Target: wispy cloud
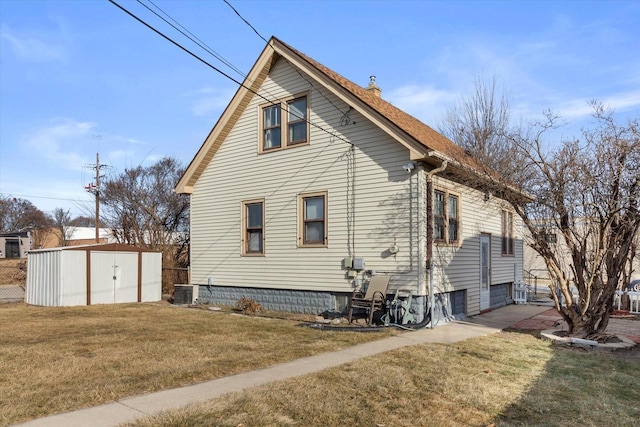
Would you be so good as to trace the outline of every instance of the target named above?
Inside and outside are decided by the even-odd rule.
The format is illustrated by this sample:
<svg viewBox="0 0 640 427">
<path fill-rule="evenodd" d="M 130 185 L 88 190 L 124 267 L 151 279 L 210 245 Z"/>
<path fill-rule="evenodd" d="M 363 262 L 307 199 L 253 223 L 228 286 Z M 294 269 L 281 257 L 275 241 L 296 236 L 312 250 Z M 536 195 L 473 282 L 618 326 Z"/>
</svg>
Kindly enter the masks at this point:
<svg viewBox="0 0 640 427">
<path fill-rule="evenodd" d="M 96 126 L 93 122 L 82 122 L 71 119 L 65 118 L 55 120 L 50 125 L 36 131 L 32 136 L 27 139 L 27 144 L 34 149 L 33 154 L 38 156 L 65 169 L 78 171 L 83 169 L 83 167 L 92 161 L 87 155 L 82 154 L 83 145 L 86 149 L 87 141 L 91 141 L 93 130 Z"/>
<path fill-rule="evenodd" d="M 460 97 L 458 92 L 437 89 L 430 85 L 407 85 L 389 91 L 385 97 L 389 102 L 419 119 L 433 125 L 435 121 L 441 117 L 443 111 L 454 103 Z"/>
<path fill-rule="evenodd" d="M 640 109 L 640 89 L 634 91 L 612 95 L 601 99 L 594 99 L 594 101 L 601 102 L 605 108 L 609 108 L 619 113 L 623 113 L 630 110 L 636 109 Z M 568 101 L 560 105 L 558 111 L 561 116 L 568 119 L 580 119 L 585 118 L 593 114 L 593 108 L 589 103 L 592 99 L 579 98 Z"/>
<path fill-rule="evenodd" d="M 7 42 L 17 57 L 23 60 L 34 62 L 63 61 L 67 59 L 68 54 L 65 48 L 61 45 L 46 41 L 42 38 L 34 35 L 27 35 L 19 34 L 6 26 L 3 25 L 0 31 L 0 38 Z"/>
<path fill-rule="evenodd" d="M 193 102 L 191 110 L 194 115 L 198 117 L 209 116 L 216 116 L 225 108 L 233 95 L 233 91 L 229 89 L 221 89 L 206 87 L 185 94 L 190 97 L 197 98 Z"/>
</svg>

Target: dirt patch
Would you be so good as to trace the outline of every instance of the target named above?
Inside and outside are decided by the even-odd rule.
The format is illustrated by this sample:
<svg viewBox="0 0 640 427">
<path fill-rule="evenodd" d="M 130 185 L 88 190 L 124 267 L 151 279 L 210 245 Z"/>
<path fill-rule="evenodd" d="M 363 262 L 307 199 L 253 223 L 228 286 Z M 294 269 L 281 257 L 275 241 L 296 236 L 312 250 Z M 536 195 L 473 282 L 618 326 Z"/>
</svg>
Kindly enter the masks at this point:
<svg viewBox="0 0 640 427">
<path fill-rule="evenodd" d="M 15 285 L 24 286 L 26 283 L 26 273 L 27 269 L 26 264 L 26 260 L 22 259 L 2 259 L 0 262 L 0 285 Z"/>
<path fill-rule="evenodd" d="M 611 352 L 612 356 L 618 359 L 623 360 L 635 360 L 640 361 L 640 345 L 636 345 L 629 349 L 625 349 Z"/>
</svg>

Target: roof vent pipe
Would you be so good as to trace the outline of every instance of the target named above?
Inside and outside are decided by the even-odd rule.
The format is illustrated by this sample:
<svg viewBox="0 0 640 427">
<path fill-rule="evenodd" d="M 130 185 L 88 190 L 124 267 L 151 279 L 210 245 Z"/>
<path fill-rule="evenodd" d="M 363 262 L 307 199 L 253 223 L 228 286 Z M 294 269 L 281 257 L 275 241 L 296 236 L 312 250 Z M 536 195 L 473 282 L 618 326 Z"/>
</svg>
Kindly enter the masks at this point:
<svg viewBox="0 0 640 427">
<path fill-rule="evenodd" d="M 376 96 L 376 97 L 381 98 L 381 89 L 376 83 L 376 77 L 377 76 L 374 75 L 370 76 L 370 80 L 369 84 L 366 89 L 368 91 Z"/>
</svg>

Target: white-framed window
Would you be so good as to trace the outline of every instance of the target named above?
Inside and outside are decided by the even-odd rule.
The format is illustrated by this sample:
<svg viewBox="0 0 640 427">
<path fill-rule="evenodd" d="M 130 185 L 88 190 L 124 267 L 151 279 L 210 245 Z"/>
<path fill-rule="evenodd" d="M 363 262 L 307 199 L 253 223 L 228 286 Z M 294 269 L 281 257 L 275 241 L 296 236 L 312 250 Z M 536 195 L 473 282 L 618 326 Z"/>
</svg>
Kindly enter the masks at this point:
<svg viewBox="0 0 640 427">
<path fill-rule="evenodd" d="M 241 254 L 248 256 L 264 256 L 264 245 L 265 237 L 264 228 L 265 206 L 264 199 L 255 199 L 242 202 L 242 237 L 241 246 L 242 244 Z"/>
<path fill-rule="evenodd" d="M 298 196 L 298 222 L 299 226 L 298 233 L 298 247 L 326 247 L 328 243 L 328 193 L 326 192 L 303 193 Z"/>
<path fill-rule="evenodd" d="M 434 236 L 434 242 L 444 244 L 458 244 L 460 237 L 460 209 L 459 196 L 442 190 L 434 190 L 433 206 Z"/>
<path fill-rule="evenodd" d="M 264 153 L 290 147 L 307 144 L 309 141 L 309 103 L 307 94 L 301 94 L 288 99 L 284 99 L 276 104 L 270 104 L 261 106 L 260 136 L 260 152 Z"/>
</svg>

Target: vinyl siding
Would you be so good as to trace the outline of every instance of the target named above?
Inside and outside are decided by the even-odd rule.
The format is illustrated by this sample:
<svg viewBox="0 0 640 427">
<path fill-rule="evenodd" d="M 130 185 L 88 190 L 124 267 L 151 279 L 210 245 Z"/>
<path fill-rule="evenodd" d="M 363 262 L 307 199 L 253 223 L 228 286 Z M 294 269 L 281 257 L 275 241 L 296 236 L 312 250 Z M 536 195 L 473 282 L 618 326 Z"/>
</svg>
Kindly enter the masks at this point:
<svg viewBox="0 0 640 427">
<path fill-rule="evenodd" d="M 424 271 L 418 280 L 418 267 L 424 244 L 424 211 L 416 208 L 424 204 L 424 179 L 421 173 L 407 174 L 401 167 L 409 161 L 409 151 L 355 112 L 351 110 L 351 124 L 341 127 L 340 120 L 349 107 L 316 84 L 312 87 L 285 60 L 278 60 L 259 91 L 265 98 L 278 99 L 307 91 L 311 122 L 332 131 L 355 144 L 355 214 L 354 237 L 355 255 L 349 252 L 349 235 L 351 231 L 348 226 L 351 175 L 348 171 L 350 145 L 311 125 L 308 145 L 258 154 L 260 106 L 265 104 L 265 100 L 255 95 L 196 183 L 191 198 L 191 265 L 192 283 L 205 285 L 211 277 L 217 285 L 351 292 L 352 286 L 341 267 L 342 258 L 351 255 L 365 258 L 366 268 L 392 272 L 392 286 L 411 285 L 416 292 L 420 283 L 424 287 Z M 328 195 L 328 248 L 302 248 L 297 246 L 298 232 L 298 195 L 302 193 L 326 191 Z M 264 256 L 241 256 L 241 201 L 261 198 L 265 199 Z M 390 255 L 387 250 L 395 240 L 401 251 L 396 256 Z M 410 215 L 413 219 L 409 228 Z"/>
<path fill-rule="evenodd" d="M 350 123 L 342 127 L 341 119 L 350 107 L 317 84 L 312 85 L 282 59 L 274 65 L 259 91 L 263 97 L 274 100 L 307 92 L 311 122 L 308 145 L 259 154 L 259 119 L 265 100 L 257 95 L 252 98 L 195 184 L 191 198 L 191 282 L 204 285 L 212 278 L 215 285 L 316 291 L 351 292 L 352 284 L 341 267 L 344 256 L 364 257 L 367 269 L 391 273 L 391 291 L 398 287 L 408 287 L 417 295 L 426 295 L 425 246 L 426 224 L 425 199 L 426 177 L 419 163 L 411 175 L 401 167 L 411 160 L 409 151 L 354 110 L 350 110 Z M 459 196 L 460 216 L 460 246 L 434 245 L 434 292 L 466 291 L 467 315 L 479 312 L 479 236 L 484 233 L 491 235 L 492 284 L 507 283 L 514 280 L 514 265 L 522 268 L 521 222 L 514 215 L 516 235 L 514 256 L 501 256 L 501 211 L 507 205 L 495 197 L 485 203 L 481 192 L 436 176 L 433 182 L 436 188 L 451 191 Z M 310 192 L 328 192 L 328 246 L 319 248 L 298 247 L 298 194 Z M 264 256 L 241 256 L 242 226 L 242 201 L 264 198 Z M 350 164 L 351 146 L 339 138 L 344 138 L 355 145 L 355 161 Z M 401 250 L 395 255 L 390 254 L 388 248 L 395 243 Z M 355 208 L 351 213 L 351 197 L 355 197 Z M 336 137 L 318 128 L 336 132 Z M 351 178 L 356 181 L 351 195 Z M 355 216 L 352 230 L 348 221 Z"/>
<path fill-rule="evenodd" d="M 467 315 L 479 313 L 480 235 L 485 234 L 490 235 L 491 253 L 491 284 L 497 284 L 514 282 L 514 266 L 521 271 L 523 263 L 522 222 L 514 213 L 514 256 L 502 256 L 501 251 L 502 230 L 501 225 L 501 213 L 503 209 L 510 210 L 508 203 L 493 196 L 489 201 L 484 201 L 484 193 L 437 176 L 434 179 L 434 188 L 451 192 L 459 196 L 460 213 L 461 223 L 460 228 L 461 244 L 455 246 L 436 244 L 434 248 L 434 287 L 436 293 L 463 290 L 467 290 Z"/>
</svg>

